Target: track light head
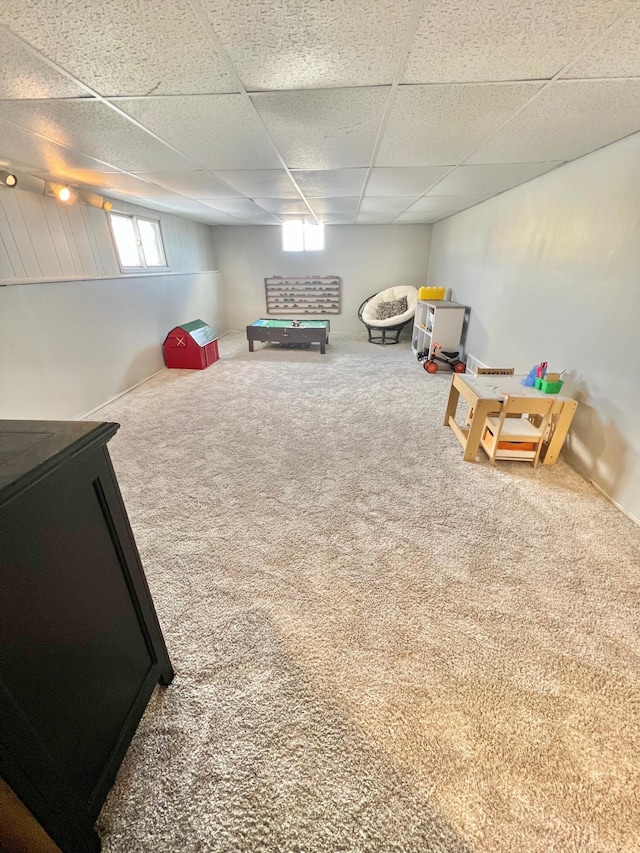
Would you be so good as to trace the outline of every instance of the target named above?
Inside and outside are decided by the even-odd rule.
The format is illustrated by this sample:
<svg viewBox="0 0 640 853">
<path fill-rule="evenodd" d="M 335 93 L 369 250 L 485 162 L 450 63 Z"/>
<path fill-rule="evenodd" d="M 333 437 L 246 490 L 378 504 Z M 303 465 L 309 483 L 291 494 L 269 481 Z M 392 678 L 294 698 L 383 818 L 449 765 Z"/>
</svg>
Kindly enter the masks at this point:
<svg viewBox="0 0 640 853">
<path fill-rule="evenodd" d="M 14 173 L 3 170 L 0 170 L 0 182 L 6 186 L 12 188 L 16 187 L 18 182 L 17 176 Z"/>
<path fill-rule="evenodd" d="M 44 191 L 45 195 L 52 196 L 61 202 L 66 203 L 74 202 L 78 200 L 77 191 L 68 185 L 46 181 Z"/>
</svg>

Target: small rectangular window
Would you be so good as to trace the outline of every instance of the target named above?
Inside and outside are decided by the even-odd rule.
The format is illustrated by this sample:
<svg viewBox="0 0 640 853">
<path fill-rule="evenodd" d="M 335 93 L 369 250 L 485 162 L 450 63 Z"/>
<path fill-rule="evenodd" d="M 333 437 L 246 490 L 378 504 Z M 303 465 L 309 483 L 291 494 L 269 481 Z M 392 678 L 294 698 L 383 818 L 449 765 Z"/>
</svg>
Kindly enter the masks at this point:
<svg viewBox="0 0 640 853">
<path fill-rule="evenodd" d="M 123 269 L 167 267 L 159 221 L 114 212 L 108 214 L 120 263 Z"/>
<path fill-rule="evenodd" d="M 297 220 L 292 220 L 283 223 L 282 230 L 282 243 L 283 251 L 321 251 L 325 249 L 324 236 L 324 228 L 323 224 L 307 223 Z"/>
<path fill-rule="evenodd" d="M 288 221 L 283 223 L 282 229 L 283 251 L 304 251 L 303 225 L 302 221 Z"/>
<path fill-rule="evenodd" d="M 159 222 L 152 220 L 137 218 L 137 223 L 144 256 L 147 267 L 156 266 L 166 266 Z"/>
<path fill-rule="evenodd" d="M 305 251 L 321 251 L 325 249 L 324 238 L 324 226 L 321 224 L 305 223 L 304 228 L 304 247 Z"/>
</svg>

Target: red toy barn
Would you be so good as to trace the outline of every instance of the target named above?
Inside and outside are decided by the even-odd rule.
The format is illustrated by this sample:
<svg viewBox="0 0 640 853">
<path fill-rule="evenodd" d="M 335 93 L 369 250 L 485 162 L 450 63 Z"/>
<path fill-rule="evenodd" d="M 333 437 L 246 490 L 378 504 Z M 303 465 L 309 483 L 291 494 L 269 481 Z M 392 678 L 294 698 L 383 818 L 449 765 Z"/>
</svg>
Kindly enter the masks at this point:
<svg viewBox="0 0 640 853">
<path fill-rule="evenodd" d="M 165 362 L 168 368 L 204 369 L 219 359 L 218 345 L 216 336 L 210 326 L 199 319 L 176 327 L 170 331 L 165 339 L 163 347 Z"/>
</svg>

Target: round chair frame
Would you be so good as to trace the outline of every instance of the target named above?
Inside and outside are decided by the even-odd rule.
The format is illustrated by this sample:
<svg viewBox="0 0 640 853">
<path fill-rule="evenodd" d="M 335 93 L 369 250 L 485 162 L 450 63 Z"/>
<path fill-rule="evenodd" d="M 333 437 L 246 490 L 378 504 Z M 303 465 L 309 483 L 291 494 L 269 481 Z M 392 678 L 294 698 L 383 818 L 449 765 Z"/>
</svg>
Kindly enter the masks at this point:
<svg viewBox="0 0 640 853">
<path fill-rule="evenodd" d="M 387 345 L 398 344 L 402 329 L 407 325 L 413 323 L 414 317 L 412 316 L 401 323 L 390 326 L 372 326 L 364 320 L 362 314 L 365 307 L 370 300 L 376 297 L 379 293 L 375 293 L 365 299 L 358 310 L 358 319 L 366 326 L 368 334 L 368 342 L 380 345 Z M 389 333 L 389 339 L 386 337 Z"/>
</svg>

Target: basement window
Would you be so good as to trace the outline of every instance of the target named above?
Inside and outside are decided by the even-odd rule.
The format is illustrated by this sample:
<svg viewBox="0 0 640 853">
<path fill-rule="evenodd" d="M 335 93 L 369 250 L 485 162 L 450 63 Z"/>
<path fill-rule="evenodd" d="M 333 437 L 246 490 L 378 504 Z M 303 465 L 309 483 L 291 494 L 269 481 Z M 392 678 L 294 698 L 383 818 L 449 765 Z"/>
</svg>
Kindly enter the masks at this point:
<svg viewBox="0 0 640 853">
<path fill-rule="evenodd" d="M 108 213 L 116 248 L 122 269 L 156 268 L 167 267 L 166 259 L 159 221 L 118 213 Z"/>
<path fill-rule="evenodd" d="M 292 220 L 283 223 L 282 230 L 282 245 L 283 251 L 321 251 L 325 249 L 324 230 L 324 226 L 320 224 L 308 223 L 297 220 Z"/>
</svg>

